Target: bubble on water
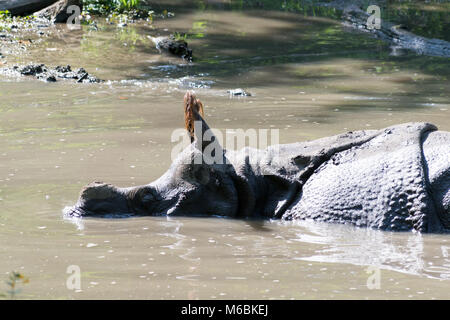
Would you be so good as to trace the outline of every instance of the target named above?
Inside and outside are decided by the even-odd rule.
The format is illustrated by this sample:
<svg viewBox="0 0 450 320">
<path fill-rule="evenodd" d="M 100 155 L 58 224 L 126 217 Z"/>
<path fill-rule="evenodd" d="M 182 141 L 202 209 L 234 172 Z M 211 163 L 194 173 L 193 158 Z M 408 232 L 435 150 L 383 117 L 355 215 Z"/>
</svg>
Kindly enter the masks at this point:
<svg viewBox="0 0 450 320">
<path fill-rule="evenodd" d="M 233 277 L 229 276 L 231 277 L 227 277 L 224 279 L 229 280 L 245 280 L 248 278 L 244 277 Z"/>
<path fill-rule="evenodd" d="M 179 280 L 186 280 L 193 281 L 197 281 L 199 280 L 194 278 L 199 277 L 199 275 L 187 274 L 189 275 L 186 275 L 176 276 L 176 279 Z"/>
</svg>

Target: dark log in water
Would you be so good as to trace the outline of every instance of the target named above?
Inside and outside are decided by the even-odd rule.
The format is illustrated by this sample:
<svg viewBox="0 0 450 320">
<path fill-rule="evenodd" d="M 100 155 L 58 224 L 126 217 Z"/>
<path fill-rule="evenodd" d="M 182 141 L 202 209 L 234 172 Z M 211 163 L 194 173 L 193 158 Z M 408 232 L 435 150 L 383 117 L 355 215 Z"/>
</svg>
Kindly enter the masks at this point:
<svg viewBox="0 0 450 320">
<path fill-rule="evenodd" d="M 400 25 L 397 25 L 384 19 L 380 19 L 379 27 L 370 26 L 371 20 L 369 20 L 370 14 L 363 10 L 365 8 L 364 1 L 357 1 L 335 0 L 337 1 L 319 3 L 319 5 L 333 7 L 343 12 L 344 25 L 351 27 L 364 32 L 368 32 L 381 39 L 390 43 L 394 53 L 400 49 L 405 49 L 413 51 L 418 54 L 431 56 L 446 57 L 450 57 L 450 42 L 439 39 L 432 39 L 417 35 L 402 29 Z"/>
<path fill-rule="evenodd" d="M 56 2 L 56 0 L 0 0 L 0 11 L 6 10 L 10 11 L 12 15 L 29 15 L 33 13 L 49 6 Z"/>
<path fill-rule="evenodd" d="M 38 16 L 45 18 L 53 22 L 60 23 L 65 23 L 69 18 L 75 12 L 71 10 L 67 11 L 70 6 L 76 6 L 80 9 L 79 14 L 82 10 L 82 0 L 59 0 L 54 4 L 39 11 L 34 14 Z"/>
</svg>

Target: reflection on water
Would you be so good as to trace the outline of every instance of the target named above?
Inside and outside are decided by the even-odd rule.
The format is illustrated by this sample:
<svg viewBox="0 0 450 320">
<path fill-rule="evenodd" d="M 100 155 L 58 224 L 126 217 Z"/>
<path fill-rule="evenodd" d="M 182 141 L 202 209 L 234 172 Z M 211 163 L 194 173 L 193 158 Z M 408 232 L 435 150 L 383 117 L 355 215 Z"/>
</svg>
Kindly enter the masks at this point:
<svg viewBox="0 0 450 320">
<path fill-rule="evenodd" d="M 411 55 L 393 57 L 385 45 L 363 35 L 346 33 L 336 22 L 322 18 L 306 17 L 287 12 L 257 11 L 232 12 L 184 10 L 174 18 L 157 21 L 151 26 L 138 24 L 118 34 L 115 26 L 99 25 L 99 31 L 60 32 L 57 36 L 48 38 L 22 57 L 7 57 L 9 63 L 34 61 L 49 64 L 72 64 L 109 81 L 99 84 L 80 85 L 62 82 L 50 84 L 39 81 L 0 79 L 0 268 L 0 278 L 12 270 L 20 271 L 31 279 L 21 295 L 25 298 L 79 298 L 228 299 L 377 298 L 449 298 L 450 239 L 447 234 L 431 235 L 385 232 L 309 222 L 290 223 L 191 218 L 150 218 L 64 220 L 61 213 L 63 208 L 74 204 L 83 186 L 92 181 L 103 181 L 125 187 L 145 184 L 161 176 L 169 167 L 172 144 L 170 140 L 172 131 L 183 126 L 182 98 L 186 88 L 194 88 L 205 105 L 206 118 L 211 127 L 219 129 L 280 128 L 280 143 L 292 143 L 353 130 L 382 128 L 399 122 L 424 121 L 435 123 L 441 130 L 449 130 L 449 60 Z M 194 51 L 194 64 L 189 64 L 158 53 L 145 36 L 163 34 L 165 29 L 199 35 L 188 40 Z M 67 268 L 70 264 L 79 266 L 82 273 L 82 289 L 77 293 L 66 288 Z M 381 268 L 381 286 L 378 291 L 367 288 L 367 266 Z M 253 96 L 237 99 L 229 98 L 228 89 L 243 88 Z"/>
<path fill-rule="evenodd" d="M 336 226 L 325 224 L 308 223 L 306 232 L 297 232 L 297 238 L 291 240 L 307 243 L 314 243 L 323 245 L 323 249 L 317 250 L 313 256 L 297 258 L 302 260 L 311 261 L 341 263 L 350 263 L 358 265 L 372 266 L 417 275 L 422 275 L 450 280 L 450 262 L 449 257 L 445 255 L 447 248 L 447 241 L 446 236 L 440 246 L 430 246 L 425 248 L 426 241 L 423 235 L 416 233 L 400 233 L 402 234 L 383 232 L 378 230 L 350 228 L 346 226 Z M 437 257 L 441 259 L 434 262 Z"/>
<path fill-rule="evenodd" d="M 447 282 L 450 278 L 449 240 L 446 235 L 423 235 L 411 233 L 393 233 L 347 226 L 312 222 L 247 221 L 213 218 L 173 218 L 149 217 L 114 220 L 94 219 L 83 219 L 84 228 L 79 236 L 85 253 L 84 263 L 92 264 L 95 258 L 107 259 L 107 263 L 115 266 L 111 271 L 102 270 L 104 281 L 108 282 L 117 270 L 119 264 L 126 262 L 127 270 L 136 276 L 137 280 L 126 280 L 145 291 L 138 291 L 146 297 L 163 297 L 163 293 L 176 298 L 256 298 L 308 298 L 315 297 L 328 298 L 363 297 L 382 298 L 385 293 L 392 298 L 419 297 L 448 298 Z M 381 290 L 367 289 L 368 266 L 381 269 Z M 158 292 L 153 291 L 155 283 L 159 283 Z M 89 249 L 95 249 L 97 253 L 89 255 Z M 100 239 L 106 239 L 107 245 L 101 243 Z M 124 255 L 122 249 L 127 248 L 128 253 Z M 141 282 L 151 280 L 147 286 Z M 117 284 L 119 279 L 113 278 Z"/>
</svg>

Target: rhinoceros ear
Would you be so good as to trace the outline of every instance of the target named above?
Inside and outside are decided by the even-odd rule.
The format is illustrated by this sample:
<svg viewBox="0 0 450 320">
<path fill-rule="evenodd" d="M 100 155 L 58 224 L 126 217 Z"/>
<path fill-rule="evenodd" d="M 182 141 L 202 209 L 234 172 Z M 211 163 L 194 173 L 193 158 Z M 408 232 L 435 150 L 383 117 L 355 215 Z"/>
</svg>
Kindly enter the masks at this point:
<svg viewBox="0 0 450 320">
<path fill-rule="evenodd" d="M 222 160 L 223 154 L 223 150 L 217 138 L 209 127 L 205 120 L 203 118 L 203 105 L 200 100 L 195 97 L 194 93 L 188 91 L 184 97 L 185 125 L 192 142 L 195 142 L 195 147 L 210 158 L 218 159 Z"/>
<path fill-rule="evenodd" d="M 195 126 L 194 128 L 195 121 L 198 121 L 198 117 L 204 117 L 203 106 L 202 102 L 198 99 L 196 99 L 195 95 L 192 91 L 187 91 L 184 97 L 184 104 L 185 126 L 186 130 L 187 130 L 191 140 L 191 144 L 194 140 L 195 136 Z"/>
</svg>

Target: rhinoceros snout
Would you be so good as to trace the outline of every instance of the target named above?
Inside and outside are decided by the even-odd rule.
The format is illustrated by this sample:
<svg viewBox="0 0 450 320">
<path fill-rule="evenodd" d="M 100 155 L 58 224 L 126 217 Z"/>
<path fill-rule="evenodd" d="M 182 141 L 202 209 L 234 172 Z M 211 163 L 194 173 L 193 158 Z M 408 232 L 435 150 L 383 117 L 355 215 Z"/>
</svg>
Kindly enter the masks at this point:
<svg viewBox="0 0 450 320">
<path fill-rule="evenodd" d="M 74 206 L 66 207 L 63 209 L 63 213 L 65 217 L 82 217 L 87 215 L 85 211 L 81 208 L 76 205 Z"/>
<path fill-rule="evenodd" d="M 124 191 L 112 185 L 101 182 L 94 182 L 84 187 L 82 191 L 81 190 L 80 196 L 76 205 L 65 210 L 65 215 L 74 217 L 91 216 L 96 216 L 123 215 L 130 214 L 130 212 L 126 195 Z"/>
</svg>

